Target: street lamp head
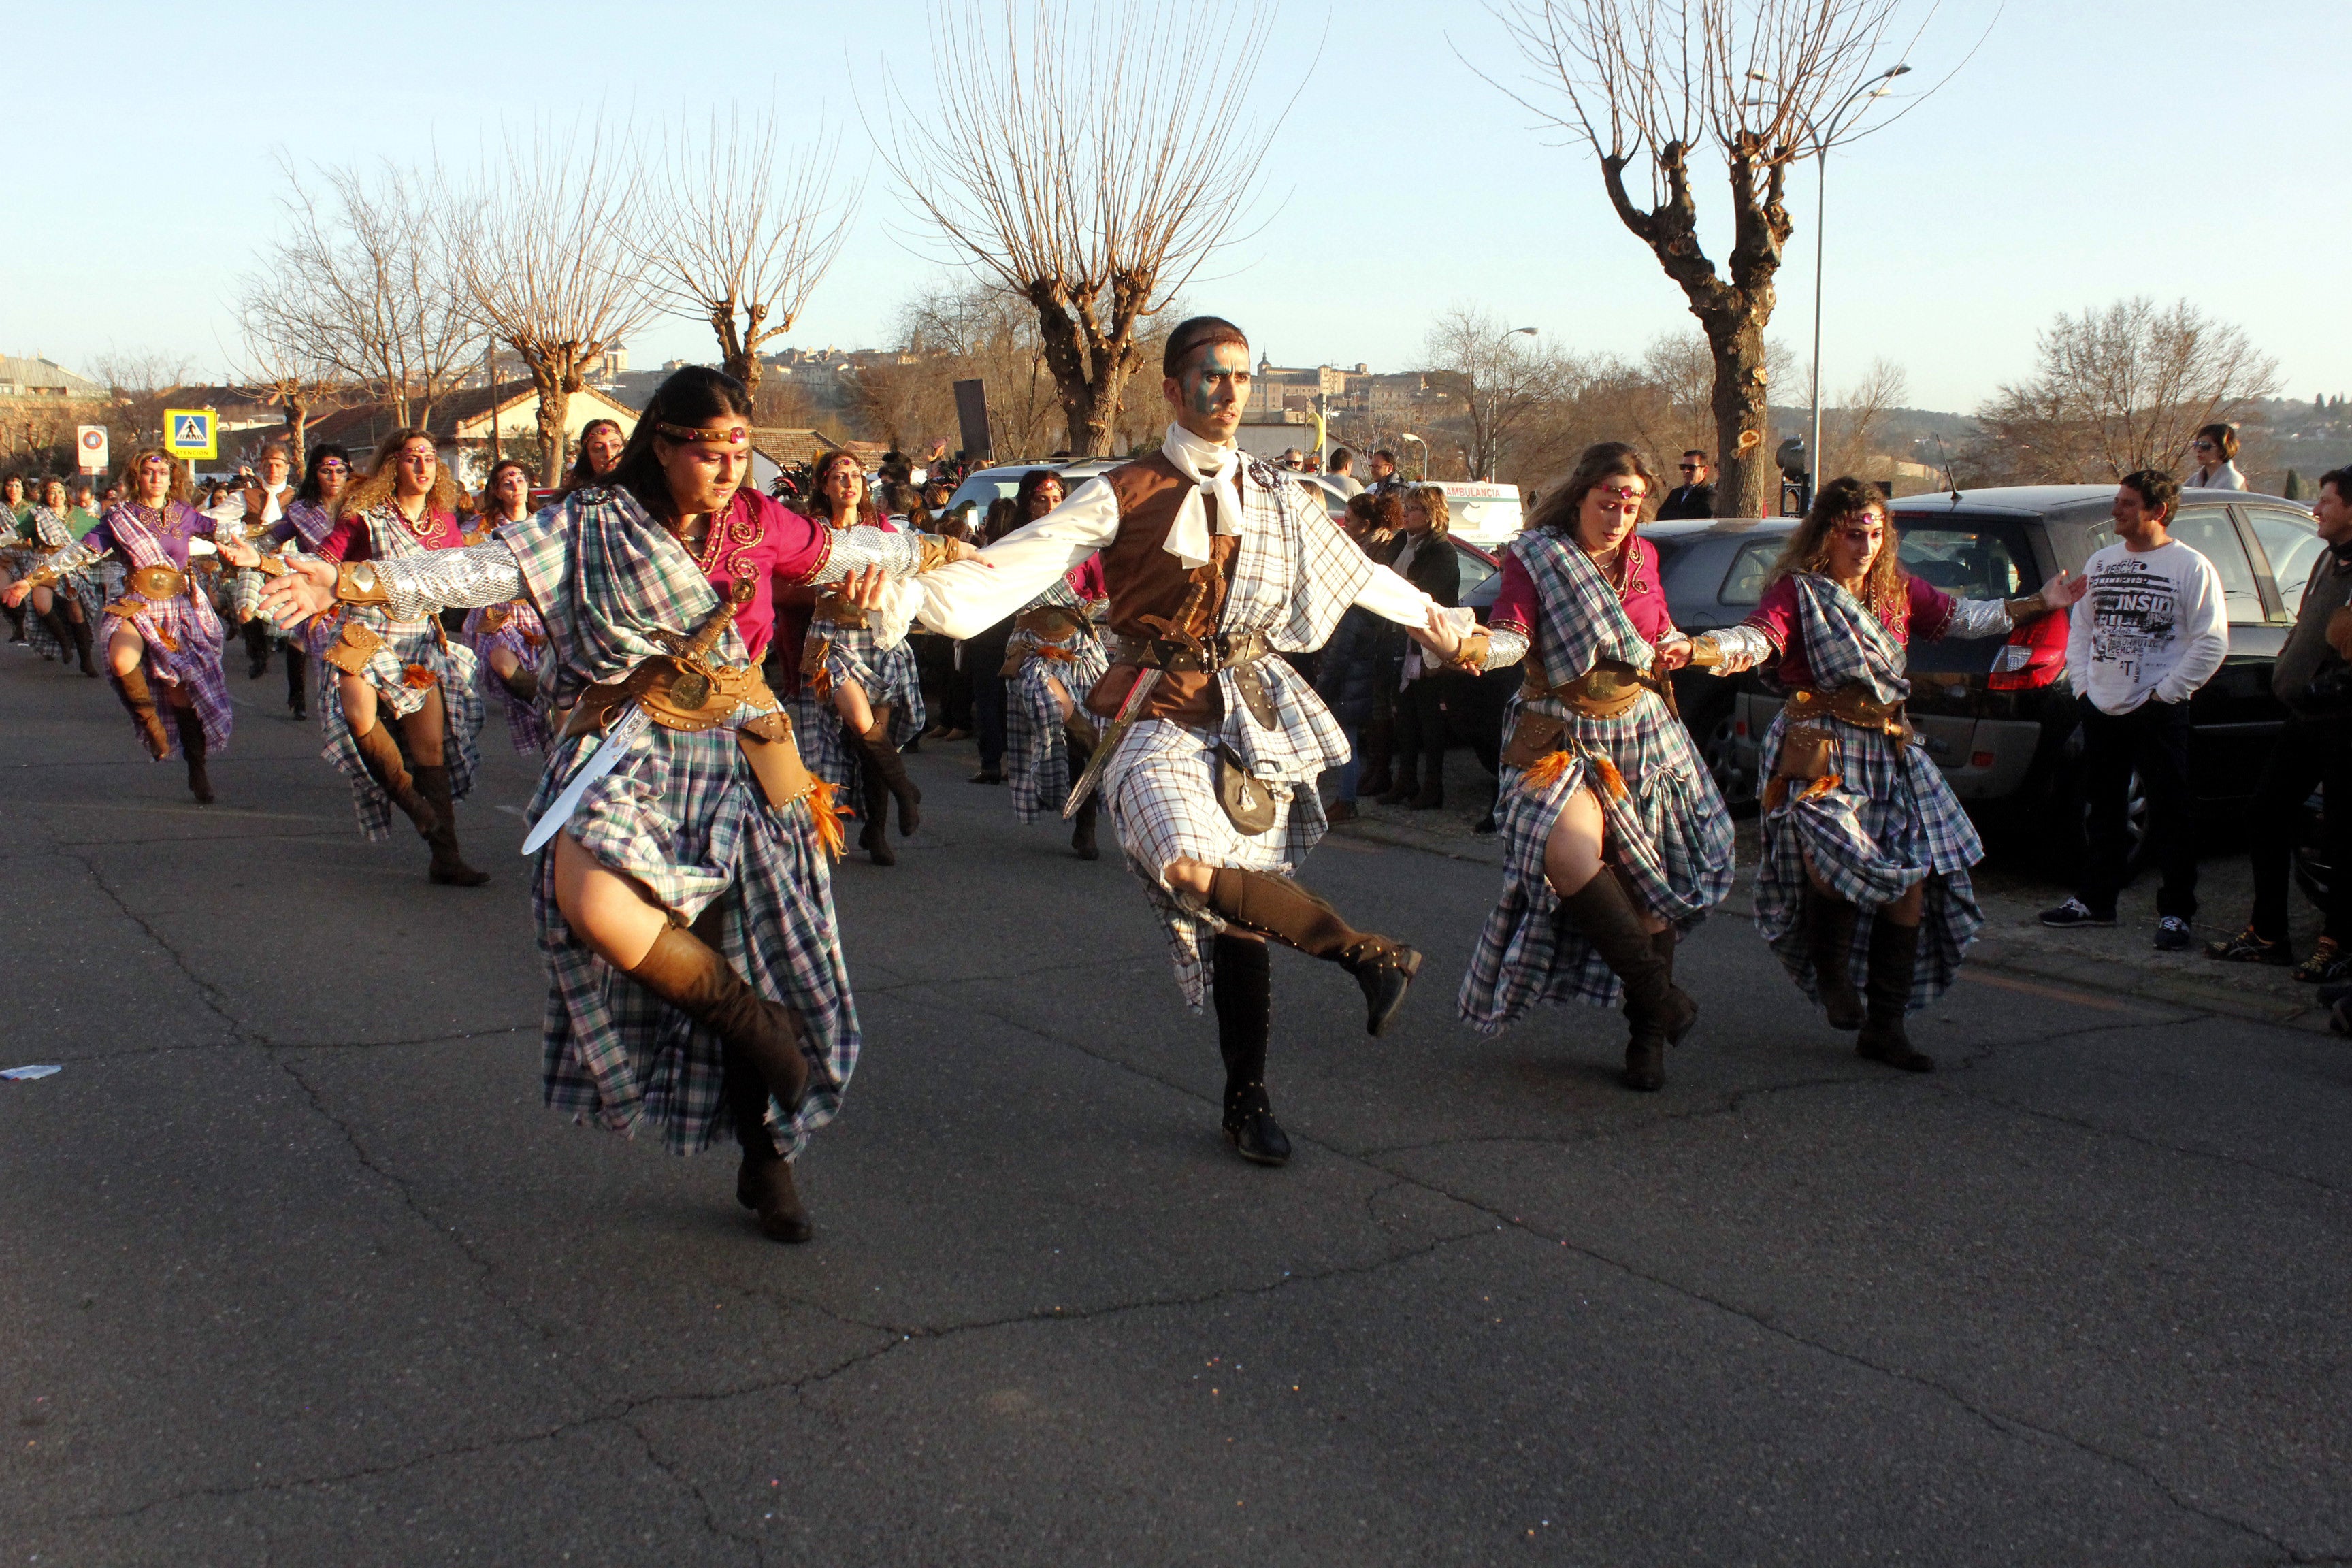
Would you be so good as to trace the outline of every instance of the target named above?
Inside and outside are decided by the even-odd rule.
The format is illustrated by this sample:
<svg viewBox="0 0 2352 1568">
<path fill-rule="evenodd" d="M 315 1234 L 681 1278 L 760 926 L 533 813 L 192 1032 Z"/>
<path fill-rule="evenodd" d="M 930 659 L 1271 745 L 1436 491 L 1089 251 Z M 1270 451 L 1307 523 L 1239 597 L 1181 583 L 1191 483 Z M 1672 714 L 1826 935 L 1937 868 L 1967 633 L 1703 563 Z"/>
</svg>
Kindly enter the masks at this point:
<svg viewBox="0 0 2352 1568">
<path fill-rule="evenodd" d="M 1513 330 L 1513 335 L 1538 335 L 1538 330 L 1533 327 L 1522 327 Z"/>
<path fill-rule="evenodd" d="M 1909 73 L 1912 69 L 1906 62 L 1892 68 L 1885 73 L 1885 79 L 1892 79 Z"/>
</svg>

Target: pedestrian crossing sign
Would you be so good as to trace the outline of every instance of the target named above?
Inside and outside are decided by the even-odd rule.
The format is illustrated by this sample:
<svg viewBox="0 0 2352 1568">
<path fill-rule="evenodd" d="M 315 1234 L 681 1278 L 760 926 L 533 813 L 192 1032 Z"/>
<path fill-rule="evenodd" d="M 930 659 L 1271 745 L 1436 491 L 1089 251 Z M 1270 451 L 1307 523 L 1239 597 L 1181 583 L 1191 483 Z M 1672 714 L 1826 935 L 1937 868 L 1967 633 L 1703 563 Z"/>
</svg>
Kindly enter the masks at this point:
<svg viewBox="0 0 2352 1568">
<path fill-rule="evenodd" d="M 164 414 L 165 448 L 173 458 L 213 459 L 217 457 L 217 416 L 213 410 L 165 409 Z"/>
</svg>

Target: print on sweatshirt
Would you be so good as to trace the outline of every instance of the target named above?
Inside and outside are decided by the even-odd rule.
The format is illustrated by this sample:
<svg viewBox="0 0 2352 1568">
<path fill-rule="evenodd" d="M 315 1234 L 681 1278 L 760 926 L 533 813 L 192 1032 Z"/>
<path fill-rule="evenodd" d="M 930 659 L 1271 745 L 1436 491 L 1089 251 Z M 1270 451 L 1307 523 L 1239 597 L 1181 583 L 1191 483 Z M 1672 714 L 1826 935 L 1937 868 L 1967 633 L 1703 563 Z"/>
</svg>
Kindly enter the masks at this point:
<svg viewBox="0 0 2352 1568">
<path fill-rule="evenodd" d="M 2176 585 L 2169 574 L 2152 569 L 2143 555 L 2118 551 L 2112 559 L 2094 563 L 2086 603 L 2092 613 L 2091 656 L 2095 661 L 2112 664 L 2126 680 L 2137 683 L 2147 668 L 2169 666 L 2181 623 Z"/>
<path fill-rule="evenodd" d="M 2185 701 L 2220 669 L 2229 647 L 2223 589 L 2213 563 L 2191 547 L 2174 540 L 2150 552 L 2133 552 L 2118 542 L 2095 552 L 2083 570 L 2089 592 L 2072 612 L 2067 651 L 2068 675 L 2074 690 L 2111 716 L 2134 710 L 2152 697 L 2168 703 Z"/>
</svg>

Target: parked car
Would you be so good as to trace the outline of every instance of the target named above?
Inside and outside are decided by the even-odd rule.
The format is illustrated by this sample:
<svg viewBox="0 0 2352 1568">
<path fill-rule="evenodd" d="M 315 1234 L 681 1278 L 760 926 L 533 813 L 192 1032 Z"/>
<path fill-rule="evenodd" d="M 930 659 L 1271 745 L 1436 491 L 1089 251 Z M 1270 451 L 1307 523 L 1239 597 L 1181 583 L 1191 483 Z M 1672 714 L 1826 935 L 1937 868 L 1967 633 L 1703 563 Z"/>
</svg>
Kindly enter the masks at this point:
<svg viewBox="0 0 2352 1568">
<path fill-rule="evenodd" d="M 1912 721 L 1958 798 L 1973 805 L 2004 810 L 2063 851 L 2080 846 L 2080 715 L 2063 670 L 2068 616 L 2055 614 L 2025 624 L 2006 636 L 1915 645 L 1910 662 Z M 2297 610 L 2303 584 L 2321 546 L 2308 510 L 2279 498 L 2247 493 L 2185 491 L 2170 532 L 2213 561 L 2223 583 L 2231 646 L 2221 670 L 2192 700 L 2191 784 L 2202 808 L 2223 811 L 2244 801 L 2284 718 L 2271 690 L 2271 670 Z M 2115 486 L 2012 487 L 1900 499 L 1892 509 L 1905 567 L 1955 597 L 2001 598 L 2032 593 L 2058 569 L 2078 573 L 2093 552 L 2114 541 L 2110 512 Z M 1762 520 L 1733 548 L 1710 596 L 1704 592 L 1714 567 L 1691 563 L 1689 583 L 1670 564 L 1667 588 L 1678 620 L 1696 630 L 1706 616 L 1752 609 L 1793 520 Z M 1738 676 L 1726 761 L 1752 795 L 1759 743 L 1784 696 L 1761 674 Z"/>
</svg>

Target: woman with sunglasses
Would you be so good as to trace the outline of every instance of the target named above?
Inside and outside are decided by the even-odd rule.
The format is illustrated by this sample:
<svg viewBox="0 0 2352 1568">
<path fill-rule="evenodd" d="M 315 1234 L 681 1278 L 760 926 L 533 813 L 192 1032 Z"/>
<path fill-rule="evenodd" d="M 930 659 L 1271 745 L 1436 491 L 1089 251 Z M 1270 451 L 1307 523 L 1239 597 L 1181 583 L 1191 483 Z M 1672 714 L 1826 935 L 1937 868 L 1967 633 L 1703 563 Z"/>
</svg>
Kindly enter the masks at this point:
<svg viewBox="0 0 2352 1568">
<path fill-rule="evenodd" d="M 2182 488 L 2243 491 L 2249 489 L 2248 481 L 2233 461 L 2240 450 L 2240 440 L 2235 426 L 2225 423 L 2212 423 L 2200 428 L 2190 445 L 2190 452 L 2200 467 L 2182 481 Z"/>
<path fill-rule="evenodd" d="M 479 762 L 477 737 L 485 713 L 476 686 L 477 662 L 471 648 L 452 641 L 432 616 L 409 617 L 375 604 L 347 606 L 320 658 L 335 678 L 321 681 L 320 704 L 327 758 L 351 783 L 360 828 L 372 842 L 388 838 L 393 808 L 406 816 L 430 847 L 428 880 L 436 886 L 479 887 L 489 876 L 464 861 L 457 838 L 454 803 L 469 795 Z M 403 428 L 384 437 L 366 476 L 350 484 L 334 504 L 334 524 L 314 548 L 316 557 L 331 563 L 381 563 L 459 549 L 478 541 L 462 531 L 457 515 L 458 488 L 441 465 L 434 438 L 421 429 Z"/>
<path fill-rule="evenodd" d="M 471 547 L 356 565 L 307 561 L 264 594 L 283 621 L 343 603 L 376 603 L 410 618 L 529 597 L 551 637 L 542 685 L 553 708 L 571 710 L 530 809 L 541 827 L 561 825 L 537 863 L 534 910 L 549 987 L 543 1052 L 546 1102 L 614 1131 L 656 1136 L 678 1154 L 698 1152 L 730 1131 L 743 1150 L 735 1194 L 773 1240 L 802 1243 L 813 1233 L 791 1163 L 814 1131 L 836 1115 L 859 1050 L 859 1031 L 834 914 L 826 853 L 840 848 L 831 795 L 801 764 L 789 716 L 759 673 L 782 587 L 823 584 L 847 602 L 873 608 L 886 584 L 971 551 L 909 533 L 822 525 L 749 489 L 751 394 L 737 380 L 697 366 L 676 373 L 653 395 L 611 476 Z"/>
<path fill-rule="evenodd" d="M 1570 478 L 1545 496 L 1508 554 L 1489 625 L 1489 666 L 1528 658 L 1526 680 L 1507 706 L 1497 819 L 1506 854 L 1504 894 L 1486 923 L 1460 994 L 1462 1017 L 1483 1034 L 1496 1034 L 1538 1002 L 1622 1005 L 1629 1029 L 1622 1082 L 1639 1091 L 1662 1088 L 1664 1047 L 1682 1039 L 1696 1020 L 1697 1005 L 1674 983 L 1675 945 L 1732 888 L 1735 838 L 1727 808 L 1675 710 L 1668 673 L 1690 661 L 1692 643 L 1671 621 L 1654 547 L 1635 531 L 1659 484 L 1636 449 L 1613 441 L 1587 448 Z"/>
<path fill-rule="evenodd" d="M 795 714 L 812 770 L 860 802 L 860 846 L 877 866 L 897 864 L 887 834 L 890 807 L 896 803 L 900 836 L 911 836 L 919 826 L 921 793 L 907 773 L 900 749 L 921 734 L 927 721 L 919 667 L 902 627 L 885 628 L 878 618 L 838 594 L 817 595 L 799 665 L 802 689 Z M 888 534 L 902 531 L 885 516 L 856 454 L 835 448 L 822 455 L 814 466 L 811 515 L 835 531 L 865 526 Z"/>
<path fill-rule="evenodd" d="M 1824 1007 L 1832 1028 L 1858 1031 L 1857 1054 L 1907 1071 L 1931 1071 L 1935 1061 L 1908 1042 L 1904 1018 L 1947 990 L 1984 918 L 1974 898 L 1969 868 L 1983 856 L 1980 838 L 1906 718 L 1907 647 L 1919 642 L 2005 635 L 2017 624 L 2074 603 L 2083 587 L 2061 571 L 2036 595 L 2004 600 L 1956 600 L 1902 569 L 1885 501 L 1874 487 L 1848 476 L 1826 484 L 1776 562 L 1758 609 L 1739 626 L 1701 636 L 1694 658 L 1723 674 L 1777 661 L 1776 679 L 1791 693 L 1761 743 L 1772 771 L 1762 795 L 1763 852 L 1754 895 L 1756 924 L 1801 989 Z"/>
<path fill-rule="evenodd" d="M 124 594 L 105 607 L 99 633 L 114 686 L 145 749 L 159 762 L 178 752 L 185 761 L 189 791 L 200 805 L 215 800 L 206 765 L 208 755 L 224 751 L 233 731 L 233 715 L 221 667 L 225 631 L 214 608 L 188 572 L 191 543 L 215 535 L 215 522 L 190 504 L 184 468 L 158 448 L 134 452 L 123 476 L 130 500 L 115 506 L 79 542 L 48 554 L 6 591 L 5 604 L 19 606 L 32 591 L 89 569 L 108 555 L 119 556 L 129 569 Z M 168 706 L 173 720 L 167 732 L 160 710 Z"/>
<path fill-rule="evenodd" d="M 519 754 L 541 754 L 550 748 L 547 719 L 537 705 L 540 657 L 547 643 L 545 626 L 526 595 L 469 611 L 462 634 L 479 661 L 479 687 L 485 700 L 495 699 L 506 713 L 510 738 Z M 530 478 L 525 464 L 509 458 L 493 466 L 484 490 L 478 526 L 493 532 L 528 521 Z"/>
</svg>

